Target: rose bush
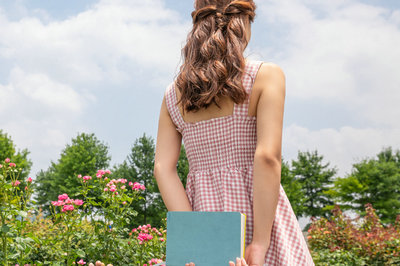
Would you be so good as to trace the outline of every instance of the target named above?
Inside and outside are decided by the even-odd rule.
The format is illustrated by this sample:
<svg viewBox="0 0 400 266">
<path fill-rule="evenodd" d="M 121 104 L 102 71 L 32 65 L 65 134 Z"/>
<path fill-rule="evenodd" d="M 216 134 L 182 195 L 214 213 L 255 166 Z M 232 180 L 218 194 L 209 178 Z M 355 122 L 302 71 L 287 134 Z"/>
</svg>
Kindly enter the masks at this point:
<svg viewBox="0 0 400 266">
<path fill-rule="evenodd" d="M 33 192 L 31 188 L 32 179 L 22 180 L 17 179 L 21 170 L 7 158 L 0 166 L 0 187 L 1 191 L 0 198 L 1 205 L 0 210 L 0 232 L 1 244 L 0 259 L 1 265 L 23 265 L 27 264 L 48 265 L 153 265 L 165 258 L 165 228 L 156 229 L 148 225 L 144 225 L 130 230 L 130 225 L 137 213 L 129 206 L 135 201 L 141 199 L 145 186 L 137 182 L 129 182 L 125 179 L 113 179 L 111 171 L 107 170 L 98 170 L 94 177 L 86 175 L 76 175 L 82 185 L 79 192 L 74 195 L 62 194 L 51 202 L 51 215 L 45 217 L 41 211 L 33 208 L 28 202 Z M 101 196 L 96 198 L 89 196 L 94 194 Z"/>
<path fill-rule="evenodd" d="M 1 265 L 8 265 L 9 261 L 22 260 L 28 256 L 31 251 L 31 244 L 34 240 L 32 238 L 32 233 L 23 234 L 22 232 L 26 222 L 25 217 L 27 216 L 29 209 L 29 200 L 32 193 L 31 185 L 32 181 L 30 177 L 25 180 L 21 180 L 20 176 L 22 169 L 17 167 L 18 166 L 7 157 L 4 162 L 0 162 L 0 245 L 0 261 Z"/>
<path fill-rule="evenodd" d="M 400 215 L 397 216 L 396 223 L 393 225 L 384 226 L 380 220 L 371 204 L 366 204 L 366 215 L 362 218 L 359 216 L 354 219 L 351 219 L 342 213 L 338 205 L 332 211 L 333 215 L 329 220 L 324 218 L 318 219 L 312 219 L 312 223 L 309 229 L 307 238 L 315 261 L 324 265 L 389 265 L 400 264 Z"/>
</svg>

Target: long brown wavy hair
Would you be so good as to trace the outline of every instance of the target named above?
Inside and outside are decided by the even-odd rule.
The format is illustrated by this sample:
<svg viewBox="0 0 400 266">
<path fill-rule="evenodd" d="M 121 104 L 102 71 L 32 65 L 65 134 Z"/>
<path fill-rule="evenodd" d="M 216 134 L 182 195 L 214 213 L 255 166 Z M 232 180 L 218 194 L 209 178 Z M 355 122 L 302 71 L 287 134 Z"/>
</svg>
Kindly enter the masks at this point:
<svg viewBox="0 0 400 266">
<path fill-rule="evenodd" d="M 219 107 L 218 103 L 221 97 L 228 96 L 237 104 L 241 103 L 246 99 L 247 94 L 242 85 L 242 80 L 245 64 L 243 52 L 247 45 L 246 34 L 246 21 L 253 22 L 255 14 L 255 5 L 253 0 L 195 0 L 195 9 L 192 13 L 193 23 L 193 27 L 191 31 L 188 35 L 186 44 L 182 50 L 183 63 L 181 67 L 175 83 L 181 95 L 178 103 L 182 103 L 183 111 L 196 111 L 202 108 L 206 108 L 213 102 Z"/>
</svg>

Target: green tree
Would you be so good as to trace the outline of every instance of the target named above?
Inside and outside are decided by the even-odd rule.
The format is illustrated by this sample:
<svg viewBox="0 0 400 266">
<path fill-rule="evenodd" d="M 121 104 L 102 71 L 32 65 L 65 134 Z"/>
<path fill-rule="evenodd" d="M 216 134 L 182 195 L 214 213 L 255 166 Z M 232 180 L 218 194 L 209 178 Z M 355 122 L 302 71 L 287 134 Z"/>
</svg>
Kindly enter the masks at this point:
<svg viewBox="0 0 400 266">
<path fill-rule="evenodd" d="M 9 135 L 0 129 L 0 164 L 4 163 L 4 159 L 8 158 L 20 168 L 22 169 L 20 175 L 20 179 L 23 180 L 27 178 L 30 172 L 31 167 L 32 163 L 28 156 L 30 152 L 26 149 L 21 150 L 17 150 L 17 149 L 13 141 Z"/>
<path fill-rule="evenodd" d="M 302 212 L 296 215 L 320 217 L 331 217 L 331 206 L 334 205 L 330 195 L 325 193 L 327 192 L 333 184 L 333 177 L 337 172 L 336 168 L 331 168 L 328 163 L 323 164 L 323 156 L 319 155 L 317 151 L 309 152 L 301 152 L 299 151 L 297 159 L 292 161 L 292 167 L 291 171 L 297 181 L 298 180 L 301 185 L 301 189 L 304 195 L 304 200 L 303 205 L 305 208 Z"/>
<path fill-rule="evenodd" d="M 390 148 L 385 148 L 374 158 L 365 159 L 358 163 L 353 164 L 352 172 L 347 176 L 343 178 L 338 178 L 334 183 L 334 187 L 330 189 L 329 194 L 336 199 L 343 210 L 349 209 L 353 209 L 361 215 L 365 215 L 365 204 L 371 203 L 376 210 L 377 214 L 383 223 L 395 223 L 396 215 L 400 213 L 400 150 L 394 151 Z"/>
<path fill-rule="evenodd" d="M 143 193 L 143 199 L 132 205 L 135 210 L 138 211 L 138 215 L 135 219 L 133 226 L 150 223 L 153 226 L 161 226 L 162 218 L 165 218 L 167 210 L 163 202 L 155 179 L 153 175 L 154 164 L 155 146 L 154 139 L 144 133 L 143 136 L 137 139 L 133 145 L 130 153 L 125 161 L 114 168 L 113 175 L 116 178 L 125 178 L 133 182 L 138 182 L 144 185 L 146 189 Z M 185 151 L 182 145 L 177 167 L 178 174 L 183 184 L 185 185 L 188 172 L 188 163 Z"/>
<path fill-rule="evenodd" d="M 177 165 L 177 169 L 178 175 L 184 187 L 186 187 L 186 182 L 187 176 L 189 172 L 189 165 L 184 146 L 182 144 L 179 157 Z"/>
<path fill-rule="evenodd" d="M 300 182 L 296 180 L 294 174 L 291 172 L 290 168 L 289 163 L 282 160 L 281 181 L 282 186 L 291 204 L 293 210 L 297 217 L 298 218 L 304 213 L 305 209 L 304 202 L 305 198 L 302 190 Z"/>
<path fill-rule="evenodd" d="M 67 193 L 68 195 L 75 196 L 78 192 L 81 185 L 77 177 L 77 174 L 94 176 L 98 169 L 104 169 L 108 167 L 111 158 L 108 152 L 108 146 L 96 138 L 94 134 L 81 133 L 72 139 L 71 144 L 67 144 L 60 157 L 57 162 L 51 162 L 51 166 L 46 170 L 41 170 L 37 176 L 37 203 L 46 207 L 49 206 L 50 202 L 56 200 L 59 194 Z M 93 197 L 97 195 L 89 195 Z"/>
</svg>

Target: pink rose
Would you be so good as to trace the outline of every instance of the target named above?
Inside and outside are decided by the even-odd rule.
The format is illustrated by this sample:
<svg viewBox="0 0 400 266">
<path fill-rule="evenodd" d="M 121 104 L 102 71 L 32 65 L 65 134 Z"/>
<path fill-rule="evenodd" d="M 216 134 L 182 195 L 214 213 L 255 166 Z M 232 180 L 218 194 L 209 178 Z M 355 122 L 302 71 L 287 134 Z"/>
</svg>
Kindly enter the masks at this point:
<svg viewBox="0 0 400 266">
<path fill-rule="evenodd" d="M 32 178 L 30 177 L 28 177 L 27 182 L 30 183 L 32 182 Z"/>
<path fill-rule="evenodd" d="M 80 174 L 76 177 L 81 178 L 82 178 L 82 175 Z"/>
<path fill-rule="evenodd" d="M 139 233 L 138 237 L 137 238 L 138 240 L 142 242 L 144 241 L 148 241 L 152 239 L 153 237 L 152 235 L 144 233 Z"/>
<path fill-rule="evenodd" d="M 83 176 L 83 179 L 87 181 L 88 180 L 92 179 L 92 177 L 90 176 Z"/>
<path fill-rule="evenodd" d="M 64 205 L 64 202 L 59 200 L 60 201 L 53 201 L 50 203 L 54 206 L 60 206 Z"/>
<path fill-rule="evenodd" d="M 133 183 L 131 182 L 129 182 L 129 186 L 133 186 Z"/>
<path fill-rule="evenodd" d="M 100 178 L 105 174 L 104 170 L 98 170 L 96 174 L 96 177 Z"/>
<path fill-rule="evenodd" d="M 68 197 L 65 201 L 66 204 L 73 204 L 74 202 L 74 200 L 69 198 Z"/>
<path fill-rule="evenodd" d="M 16 187 L 17 186 L 20 184 L 20 181 L 16 180 L 15 183 L 14 181 L 12 185 Z"/>
<path fill-rule="evenodd" d="M 58 200 L 65 200 L 69 198 L 67 194 L 65 193 L 63 194 L 62 194 L 58 196 Z"/>
<path fill-rule="evenodd" d="M 75 205 L 79 206 L 83 205 L 84 202 L 82 201 L 84 200 L 76 199 L 74 202 Z"/>
<path fill-rule="evenodd" d="M 123 190 L 127 187 L 124 185 L 120 187 L 122 188 L 121 189 Z"/>
<path fill-rule="evenodd" d="M 74 206 L 72 205 L 64 205 L 62 211 L 62 212 L 73 211 L 74 210 Z"/>
<path fill-rule="evenodd" d="M 5 161 L 5 163 L 9 163 L 10 162 L 10 158 L 6 158 Z"/>
<path fill-rule="evenodd" d="M 16 167 L 16 164 L 14 163 L 9 163 L 9 166 L 12 167 Z"/>
<path fill-rule="evenodd" d="M 82 259 L 78 261 L 78 264 L 83 265 L 87 263 L 82 260 L 84 259 Z"/>
</svg>

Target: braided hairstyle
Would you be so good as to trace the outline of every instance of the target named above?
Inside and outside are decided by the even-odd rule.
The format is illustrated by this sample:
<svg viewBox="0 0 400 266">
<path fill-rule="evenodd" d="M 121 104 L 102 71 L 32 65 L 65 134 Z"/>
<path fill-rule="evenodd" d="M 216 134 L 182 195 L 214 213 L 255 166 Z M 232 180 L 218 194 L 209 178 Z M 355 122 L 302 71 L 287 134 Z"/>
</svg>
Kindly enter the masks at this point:
<svg viewBox="0 0 400 266">
<path fill-rule="evenodd" d="M 253 22 L 255 14 L 255 5 L 253 0 L 195 0 L 195 9 L 192 13 L 193 23 L 193 27 L 187 38 L 186 44 L 182 50 L 183 62 L 176 80 L 176 85 L 181 95 L 178 103 L 182 104 L 183 112 L 188 111 L 196 111 L 202 108 L 207 108 L 211 103 L 215 103 L 219 107 L 218 103 L 221 97 L 229 96 L 236 104 L 242 103 L 246 99 L 247 94 L 242 85 L 242 80 L 245 64 L 245 60 L 243 56 L 243 52 L 247 45 L 246 34 L 246 22 Z"/>
</svg>

